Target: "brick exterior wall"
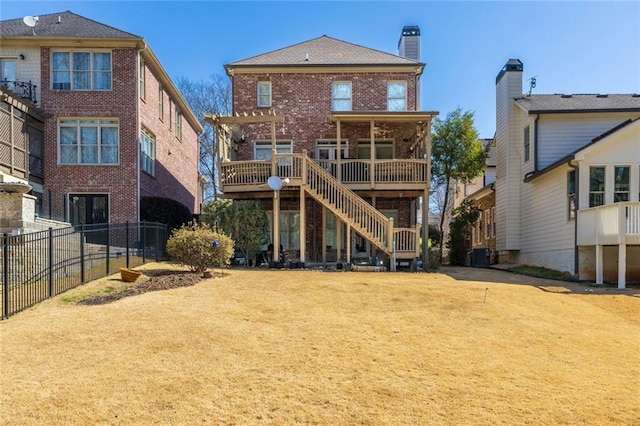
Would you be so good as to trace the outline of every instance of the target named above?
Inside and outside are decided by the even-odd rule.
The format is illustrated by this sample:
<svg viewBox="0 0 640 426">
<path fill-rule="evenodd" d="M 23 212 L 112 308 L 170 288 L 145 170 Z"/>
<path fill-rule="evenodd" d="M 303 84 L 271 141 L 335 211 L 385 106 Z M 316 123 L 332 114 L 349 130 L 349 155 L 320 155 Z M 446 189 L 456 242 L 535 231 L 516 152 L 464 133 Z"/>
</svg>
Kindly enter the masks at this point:
<svg viewBox="0 0 640 426">
<path fill-rule="evenodd" d="M 73 193 L 88 194 L 108 194 L 109 205 L 108 220 L 115 223 L 138 220 L 139 196 L 150 195 L 172 198 L 184 204 L 193 212 L 198 210 L 198 183 L 197 179 L 198 159 L 197 134 L 183 116 L 183 137 L 179 141 L 173 134 L 173 122 L 169 130 L 168 113 L 168 97 L 165 103 L 165 121 L 158 119 L 158 83 L 152 73 L 147 71 L 146 102 L 138 99 L 138 89 L 137 48 L 112 48 L 112 91 L 63 91 L 51 90 L 51 48 L 45 47 L 41 49 L 42 77 L 42 107 L 45 112 L 44 135 L 44 188 L 53 192 L 53 209 L 60 211 L 64 208 L 64 198 Z M 58 120 L 65 117 L 82 118 L 88 117 L 115 118 L 119 120 L 119 161 L 117 165 L 58 165 Z M 155 179 L 140 171 L 140 190 L 138 186 L 139 160 L 139 147 L 138 118 L 140 123 L 156 135 L 156 174 Z"/>
<path fill-rule="evenodd" d="M 329 119 L 332 100 L 331 96 L 332 82 L 350 81 L 352 85 L 352 111 L 387 111 L 387 81 L 407 81 L 407 106 L 409 111 L 415 111 L 416 99 L 416 73 L 395 73 L 281 74 L 240 74 L 237 69 L 233 79 L 233 111 L 240 113 L 273 109 L 284 116 L 284 123 L 276 123 L 276 140 L 292 141 L 294 152 L 299 153 L 306 149 L 311 159 L 316 157 L 316 140 L 321 139 L 336 139 L 336 124 Z M 307 196 L 306 201 L 306 260 L 319 261 L 322 255 L 322 206 Z M 384 132 L 375 138 L 394 141 L 394 156 L 399 159 L 412 158 L 409 141 L 415 129 L 410 125 L 391 123 L 375 123 Z M 415 198 L 383 198 L 377 195 L 375 205 L 380 210 L 398 210 L 398 222 L 395 227 L 415 227 Z M 241 161 L 254 159 L 254 141 L 271 141 L 271 125 L 267 123 L 246 124 L 241 127 L 247 142 L 239 145 L 236 160 Z M 348 139 L 348 158 L 356 158 L 357 140 L 370 140 L 370 123 L 341 123 L 341 139 Z M 270 81 L 272 86 L 272 106 L 265 108 L 257 108 L 257 85 L 259 81 Z M 299 210 L 298 197 L 292 198 L 281 197 L 280 211 Z M 273 199 L 261 199 L 262 207 L 268 211 L 273 209 Z M 326 254 L 329 261 L 336 261 L 335 246 Z M 346 255 L 346 236 L 344 236 L 342 257 Z M 364 196 L 367 202 L 372 203 L 370 196 Z"/>
<path fill-rule="evenodd" d="M 176 104 L 172 102 L 166 89 L 163 87 L 164 111 L 161 119 L 159 115 L 159 90 L 160 82 L 147 66 L 145 72 L 145 98 L 140 100 L 140 116 L 142 128 L 146 129 L 155 136 L 156 150 L 155 175 L 153 176 L 145 172 L 141 172 L 140 180 L 141 184 L 141 196 L 149 196 L 170 198 L 180 202 L 186 206 L 194 213 L 199 213 L 200 207 L 198 184 L 198 168 L 199 164 L 198 135 L 183 115 L 182 120 L 182 135 L 179 139 L 175 134 L 175 116 Z"/>
<path fill-rule="evenodd" d="M 415 73 L 353 73 L 351 74 L 236 74 L 233 78 L 233 111 L 240 113 L 270 109 L 257 107 L 257 81 L 270 81 L 272 86 L 272 108 L 285 116 L 285 121 L 276 125 L 276 139 L 293 140 L 293 152 L 301 152 L 305 149 L 314 156 L 316 139 L 336 139 L 336 125 L 327 118 L 331 112 L 331 82 L 351 81 L 352 85 L 352 111 L 387 111 L 387 81 L 407 81 L 407 103 L 409 112 L 415 110 L 416 78 Z M 271 140 L 271 124 L 251 124 L 243 126 L 248 143 L 239 145 L 238 160 L 253 160 L 253 140 Z M 403 143 L 403 139 L 408 139 L 414 130 L 411 126 L 394 125 L 390 123 L 381 123 L 376 125 L 388 131 L 387 136 L 395 139 L 395 158 L 410 158 L 409 143 Z M 360 138 L 369 138 L 369 125 L 365 123 L 350 124 L 341 123 L 341 138 L 349 138 L 349 157 L 355 157 L 356 141 Z"/>
<path fill-rule="evenodd" d="M 472 249 L 479 248 L 488 248 L 490 251 L 490 263 L 497 263 L 496 252 L 496 244 L 495 233 L 491 232 L 489 237 L 486 236 L 486 221 L 488 217 L 487 215 L 495 205 L 495 192 L 491 191 L 489 194 L 479 199 L 473 201 L 473 205 L 480 209 L 482 212 L 482 219 L 476 223 L 475 227 L 480 227 L 480 239 L 477 238 L 477 230 L 474 229 L 473 233 L 476 237 L 472 238 L 471 247 Z M 491 218 L 492 223 L 495 219 Z M 491 225 L 493 228 L 493 223 Z"/>
</svg>

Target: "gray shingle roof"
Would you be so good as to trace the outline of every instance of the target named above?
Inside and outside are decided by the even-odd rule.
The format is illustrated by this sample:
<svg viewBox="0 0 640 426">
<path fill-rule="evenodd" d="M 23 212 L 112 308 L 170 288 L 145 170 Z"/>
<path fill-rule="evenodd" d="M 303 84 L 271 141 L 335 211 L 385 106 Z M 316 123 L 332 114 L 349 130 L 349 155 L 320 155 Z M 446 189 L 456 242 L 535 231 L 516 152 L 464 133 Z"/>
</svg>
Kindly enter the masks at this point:
<svg viewBox="0 0 640 426">
<path fill-rule="evenodd" d="M 530 113 L 553 112 L 573 112 L 606 111 L 640 111 L 640 95 L 636 94 L 575 94 L 571 95 L 554 94 L 550 95 L 533 95 L 524 97 L 516 100 L 516 102 Z"/>
<path fill-rule="evenodd" d="M 97 22 L 67 11 L 63 12 L 44 15 L 39 16 L 39 20 L 34 29 L 36 37 L 66 37 L 89 38 L 142 38 L 138 36 Z M 22 18 L 0 21 L 0 36 L 8 38 L 13 37 L 34 37 L 32 28 L 25 25 Z"/>
<path fill-rule="evenodd" d="M 302 66 L 335 65 L 415 65 L 419 66 L 425 65 L 417 61 L 343 41 L 323 35 L 323 36 L 290 46 L 228 64 L 227 67 L 246 66 L 289 66 L 293 65 Z"/>
</svg>

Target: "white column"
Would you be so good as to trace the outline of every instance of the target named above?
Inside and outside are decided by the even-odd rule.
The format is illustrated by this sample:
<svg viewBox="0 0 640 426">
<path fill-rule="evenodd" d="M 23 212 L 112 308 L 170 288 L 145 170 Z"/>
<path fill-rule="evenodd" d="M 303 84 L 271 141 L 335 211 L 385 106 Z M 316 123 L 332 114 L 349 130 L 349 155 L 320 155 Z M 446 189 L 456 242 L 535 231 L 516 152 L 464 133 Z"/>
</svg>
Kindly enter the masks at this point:
<svg viewBox="0 0 640 426">
<path fill-rule="evenodd" d="M 626 244 L 622 243 L 619 244 L 618 263 L 618 289 L 626 289 Z"/>
<path fill-rule="evenodd" d="M 596 250 L 596 284 L 603 284 L 603 247 L 599 244 L 595 246 Z"/>
</svg>

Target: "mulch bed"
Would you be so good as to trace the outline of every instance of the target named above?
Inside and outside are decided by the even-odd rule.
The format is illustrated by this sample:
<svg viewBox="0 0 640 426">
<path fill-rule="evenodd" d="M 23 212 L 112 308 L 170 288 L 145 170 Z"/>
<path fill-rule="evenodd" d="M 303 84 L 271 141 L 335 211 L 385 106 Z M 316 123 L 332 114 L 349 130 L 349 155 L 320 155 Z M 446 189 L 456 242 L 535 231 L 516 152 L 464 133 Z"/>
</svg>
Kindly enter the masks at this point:
<svg viewBox="0 0 640 426">
<path fill-rule="evenodd" d="M 149 277 L 149 279 L 133 283 L 120 291 L 113 293 L 90 296 L 78 302 L 81 305 L 98 305 L 110 303 L 119 300 L 123 298 L 137 295 L 152 291 L 168 290 L 174 288 L 193 286 L 202 279 L 202 274 L 198 273 L 179 271 L 163 271 Z"/>
</svg>

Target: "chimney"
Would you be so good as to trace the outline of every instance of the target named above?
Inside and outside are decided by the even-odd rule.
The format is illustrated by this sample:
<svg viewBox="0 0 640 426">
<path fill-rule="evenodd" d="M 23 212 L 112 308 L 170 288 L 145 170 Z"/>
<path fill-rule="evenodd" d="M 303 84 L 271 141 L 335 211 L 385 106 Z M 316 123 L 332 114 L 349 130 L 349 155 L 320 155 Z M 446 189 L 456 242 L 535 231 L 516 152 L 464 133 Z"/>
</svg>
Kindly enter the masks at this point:
<svg viewBox="0 0 640 426">
<path fill-rule="evenodd" d="M 523 140 L 523 130 L 521 124 L 521 110 L 516 106 L 515 99 L 522 97 L 522 86 L 523 64 L 519 59 L 509 59 L 496 77 L 496 131 L 495 135 L 496 165 L 495 199 L 496 203 L 496 250 L 500 253 L 501 259 L 508 259 L 510 254 L 520 249 L 520 207 L 521 185 L 523 172 L 521 168 L 521 152 Z"/>
<path fill-rule="evenodd" d="M 410 59 L 417 61 L 420 61 L 420 30 L 418 26 L 404 26 L 398 44 L 398 55 Z"/>
</svg>

